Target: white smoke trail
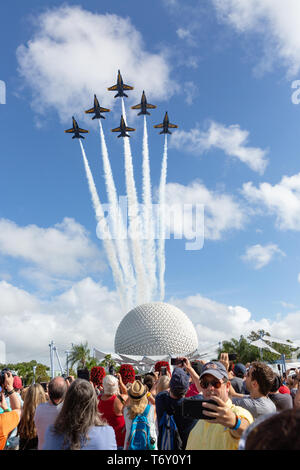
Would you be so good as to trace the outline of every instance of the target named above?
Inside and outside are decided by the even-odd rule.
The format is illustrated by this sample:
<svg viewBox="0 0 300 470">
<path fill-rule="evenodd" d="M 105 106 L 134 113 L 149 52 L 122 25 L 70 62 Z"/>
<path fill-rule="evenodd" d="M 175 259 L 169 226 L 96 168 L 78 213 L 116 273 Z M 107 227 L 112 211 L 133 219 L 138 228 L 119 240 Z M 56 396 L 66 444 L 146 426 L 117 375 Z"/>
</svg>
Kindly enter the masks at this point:
<svg viewBox="0 0 300 470">
<path fill-rule="evenodd" d="M 134 308 L 133 299 L 133 290 L 136 283 L 132 267 L 130 263 L 129 252 L 129 248 L 127 240 L 127 236 L 121 211 L 118 205 L 118 197 L 109 158 L 102 125 L 99 119 L 99 123 L 101 142 L 105 180 L 108 198 L 111 209 L 111 217 L 113 237 L 116 245 L 118 258 L 123 271 L 125 284 L 125 288 L 127 292 L 128 302 L 130 308 Z"/>
<path fill-rule="evenodd" d="M 155 232 L 153 220 L 152 200 L 151 179 L 150 172 L 148 139 L 147 126 L 147 120 L 145 115 L 144 118 L 144 126 L 143 149 L 143 193 L 144 215 L 144 223 L 146 239 L 145 244 L 145 259 L 149 277 L 150 300 L 154 300 L 157 285 L 156 272 L 156 257 L 154 236 Z"/>
<path fill-rule="evenodd" d="M 121 270 L 116 256 L 115 249 L 111 236 L 110 232 L 105 219 L 103 210 L 89 165 L 85 152 L 83 145 L 80 139 L 79 140 L 82 153 L 88 183 L 97 222 L 99 223 L 98 228 L 100 225 L 102 232 L 102 236 L 103 244 L 107 254 L 108 260 L 110 264 L 117 289 L 120 299 L 121 306 L 124 311 L 128 311 L 127 304 L 125 299 L 124 286 L 124 282 L 123 275 Z"/>
<path fill-rule="evenodd" d="M 166 202 L 165 199 L 166 188 L 167 166 L 167 134 L 165 134 L 164 150 L 162 163 L 160 184 L 159 191 L 159 213 L 160 217 L 159 226 L 158 254 L 159 270 L 159 280 L 160 296 L 160 300 L 163 301 L 165 296 L 165 284 L 164 280 L 165 270 L 165 206 Z"/>
<path fill-rule="evenodd" d="M 147 283 L 141 244 L 141 227 L 138 206 L 138 201 L 134 177 L 130 144 L 128 136 L 124 138 L 125 177 L 128 201 L 129 236 L 131 241 L 133 262 L 136 274 L 136 301 L 138 305 L 142 303 L 149 302 L 150 298 L 149 291 L 149 287 Z M 123 97 L 122 99 L 122 113 L 127 126 L 125 107 Z"/>
</svg>

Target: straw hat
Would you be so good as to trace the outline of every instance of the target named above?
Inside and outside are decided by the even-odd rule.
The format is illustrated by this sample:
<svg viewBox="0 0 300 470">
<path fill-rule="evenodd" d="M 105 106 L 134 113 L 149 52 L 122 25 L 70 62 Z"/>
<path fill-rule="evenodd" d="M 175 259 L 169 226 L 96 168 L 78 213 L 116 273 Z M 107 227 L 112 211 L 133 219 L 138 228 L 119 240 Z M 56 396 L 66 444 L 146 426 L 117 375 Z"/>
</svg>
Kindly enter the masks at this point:
<svg viewBox="0 0 300 470">
<path fill-rule="evenodd" d="M 131 399 L 136 400 L 140 400 L 147 392 L 147 388 L 143 385 L 141 381 L 137 380 L 136 382 L 135 380 L 128 392 L 128 396 L 129 395 Z"/>
</svg>

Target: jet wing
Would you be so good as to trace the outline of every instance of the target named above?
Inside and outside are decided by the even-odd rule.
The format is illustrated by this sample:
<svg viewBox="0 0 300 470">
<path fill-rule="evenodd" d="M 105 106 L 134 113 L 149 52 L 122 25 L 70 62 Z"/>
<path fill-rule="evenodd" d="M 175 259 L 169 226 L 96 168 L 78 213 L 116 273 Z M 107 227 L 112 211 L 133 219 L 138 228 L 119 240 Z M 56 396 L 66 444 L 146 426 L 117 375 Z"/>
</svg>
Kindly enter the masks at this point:
<svg viewBox="0 0 300 470">
<path fill-rule="evenodd" d="M 84 112 L 88 114 L 91 113 L 95 113 L 95 108 L 92 108 L 86 111 Z"/>
<path fill-rule="evenodd" d="M 78 128 L 78 132 L 81 133 L 89 133 L 89 131 L 87 130 L 83 130 L 85 129 Z"/>
<path fill-rule="evenodd" d="M 154 128 L 163 128 L 164 127 L 163 122 L 162 124 L 154 125 Z"/>
<path fill-rule="evenodd" d="M 122 88 L 125 90 L 133 90 L 134 88 L 134 87 L 126 85 L 123 84 Z"/>
<path fill-rule="evenodd" d="M 110 109 L 108 109 L 100 107 L 100 112 L 110 112 Z"/>
<path fill-rule="evenodd" d="M 175 125 L 170 123 L 169 122 L 168 127 L 173 128 L 178 128 L 178 125 Z"/>
<path fill-rule="evenodd" d="M 121 132 L 121 128 L 119 126 L 118 128 L 112 129 L 110 130 L 113 132 Z"/>
<path fill-rule="evenodd" d="M 108 88 L 108 91 L 113 91 L 118 90 L 118 85 L 114 85 L 114 86 Z"/>
<path fill-rule="evenodd" d="M 66 130 L 63 132 L 68 133 L 74 133 L 75 131 L 75 129 L 73 128 L 71 129 Z"/>
<path fill-rule="evenodd" d="M 136 129 L 130 127 L 126 127 L 126 129 L 124 130 L 129 131 L 135 131 Z"/>
<path fill-rule="evenodd" d="M 131 109 L 141 109 L 142 105 L 141 107 L 141 104 L 137 104 L 139 105 L 132 106 Z"/>
<path fill-rule="evenodd" d="M 157 106 L 150 104 L 147 103 L 146 106 L 146 108 L 153 109 L 155 109 Z"/>
</svg>

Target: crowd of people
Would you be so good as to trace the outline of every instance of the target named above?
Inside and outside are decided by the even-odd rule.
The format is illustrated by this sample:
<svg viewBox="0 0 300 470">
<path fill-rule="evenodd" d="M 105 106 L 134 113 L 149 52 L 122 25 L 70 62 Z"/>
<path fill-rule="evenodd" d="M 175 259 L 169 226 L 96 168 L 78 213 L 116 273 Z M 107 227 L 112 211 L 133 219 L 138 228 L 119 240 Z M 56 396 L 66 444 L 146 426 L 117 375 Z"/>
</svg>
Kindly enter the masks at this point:
<svg viewBox="0 0 300 470">
<path fill-rule="evenodd" d="M 95 367 L 84 378 L 56 377 L 46 384 L 33 384 L 23 389 L 21 378 L 13 375 L 10 370 L 3 370 L 0 375 L 0 450 L 175 450 L 287 450 L 299 448 L 300 412 L 300 370 L 292 369 L 281 375 L 275 373 L 267 364 L 257 361 L 246 364 L 229 362 L 228 353 L 222 353 L 218 360 L 208 362 L 192 361 L 185 357 L 176 358 L 174 367 L 163 361 L 157 361 L 154 370 L 137 376 L 132 365 L 124 363 L 117 374 L 112 368 L 107 374 L 103 367 Z"/>
</svg>

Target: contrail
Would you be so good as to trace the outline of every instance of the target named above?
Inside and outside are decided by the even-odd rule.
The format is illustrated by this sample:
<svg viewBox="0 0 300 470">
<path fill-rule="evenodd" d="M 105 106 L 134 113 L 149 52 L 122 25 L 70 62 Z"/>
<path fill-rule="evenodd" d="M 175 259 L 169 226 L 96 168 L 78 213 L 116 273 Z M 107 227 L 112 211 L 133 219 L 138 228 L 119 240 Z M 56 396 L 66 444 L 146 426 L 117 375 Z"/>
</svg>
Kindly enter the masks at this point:
<svg viewBox="0 0 300 470">
<path fill-rule="evenodd" d="M 144 118 L 144 126 L 143 149 L 143 193 L 144 215 L 144 223 L 146 239 L 145 242 L 145 264 L 147 267 L 149 275 L 150 287 L 150 300 L 154 300 L 157 284 L 156 273 L 156 258 L 154 236 L 154 230 L 153 217 L 152 202 L 151 179 L 150 172 L 148 139 L 147 126 L 147 120 L 145 115 Z"/>
<path fill-rule="evenodd" d="M 128 242 L 127 241 L 127 236 L 121 211 L 118 205 L 118 197 L 109 158 L 102 125 L 101 121 L 99 120 L 101 142 L 105 180 L 108 198 L 112 211 L 112 218 L 111 216 L 113 237 L 116 245 L 118 257 L 123 271 L 125 283 L 125 289 L 127 290 L 128 300 L 131 309 L 134 307 L 133 302 L 133 290 L 136 283 L 132 267 L 130 263 Z"/>
<path fill-rule="evenodd" d="M 108 260 L 112 269 L 113 275 L 117 289 L 119 293 L 121 305 L 125 312 L 127 311 L 127 303 L 124 298 L 124 280 L 123 275 L 121 270 L 115 253 L 115 248 L 111 236 L 109 228 L 107 225 L 102 206 L 101 202 L 99 198 L 95 184 L 89 165 L 85 152 L 83 145 L 79 138 L 87 179 L 97 222 L 101 228 L 102 232 L 102 236 L 103 244 L 107 254 Z"/>
<path fill-rule="evenodd" d="M 160 300 L 163 301 L 165 296 L 165 285 L 164 281 L 165 269 L 165 203 L 166 205 L 165 196 L 166 188 L 167 166 L 167 133 L 165 137 L 163 158 L 162 163 L 160 184 L 159 191 L 159 212 L 160 216 L 159 231 L 158 250 L 159 270 L 159 278 L 160 296 Z"/>
<path fill-rule="evenodd" d="M 141 236 L 141 227 L 138 209 L 138 201 L 134 177 L 130 144 L 128 137 L 124 137 L 125 176 L 128 201 L 129 236 L 131 240 L 132 249 L 132 253 L 136 275 L 137 287 L 137 295 L 136 300 L 138 305 L 149 301 L 149 287 L 147 284 L 140 238 Z M 123 97 L 122 99 L 122 111 L 126 126 L 127 124 L 125 108 Z"/>
</svg>

